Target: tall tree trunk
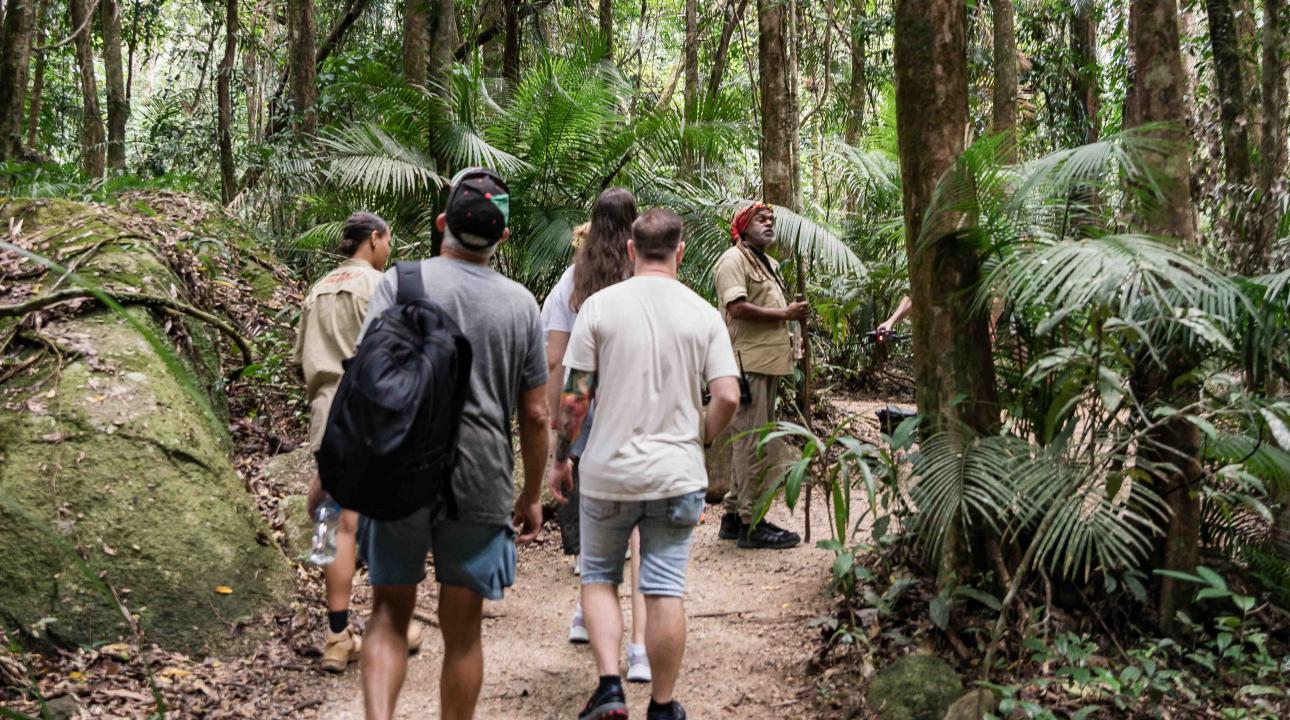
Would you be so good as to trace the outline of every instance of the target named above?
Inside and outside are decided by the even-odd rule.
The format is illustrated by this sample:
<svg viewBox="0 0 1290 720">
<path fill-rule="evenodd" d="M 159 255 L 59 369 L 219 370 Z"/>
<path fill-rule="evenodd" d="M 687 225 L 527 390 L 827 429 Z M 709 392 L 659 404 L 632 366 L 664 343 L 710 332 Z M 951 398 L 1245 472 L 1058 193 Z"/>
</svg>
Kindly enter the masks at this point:
<svg viewBox="0 0 1290 720">
<path fill-rule="evenodd" d="M 1075 66 L 1072 78 L 1072 119 L 1078 141 L 1082 143 L 1094 143 L 1100 138 L 1100 92 L 1098 80 L 1097 33 L 1097 20 L 1093 2 L 1082 2 L 1075 8 L 1071 20 L 1070 46 Z"/>
<path fill-rule="evenodd" d="M 1246 186 L 1252 178 L 1251 157 L 1244 107 L 1245 97 L 1240 58 L 1230 0 L 1207 0 L 1206 6 L 1216 85 L 1219 99 L 1226 178 L 1229 183 Z"/>
<path fill-rule="evenodd" d="M 317 118 L 314 106 L 317 98 L 316 78 L 314 0 L 287 0 L 288 52 L 290 95 L 293 106 L 293 124 L 298 134 L 311 135 L 317 130 Z"/>
<path fill-rule="evenodd" d="M 453 54 L 459 41 L 453 0 L 435 0 L 431 22 L 430 45 L 430 58 L 427 70 L 430 81 L 445 84 L 454 59 Z"/>
<path fill-rule="evenodd" d="M 1164 124 L 1153 134 L 1170 143 L 1168 151 L 1147 156 L 1162 181 L 1163 201 L 1146 211 L 1143 218 L 1151 232 L 1176 239 L 1183 247 L 1194 245 L 1196 232 L 1190 190 L 1189 154 L 1187 150 L 1185 93 L 1186 85 L 1179 40 L 1178 9 L 1175 0 L 1137 0 L 1130 5 L 1131 41 L 1136 65 L 1134 79 L 1135 115 L 1127 125 Z M 1148 463 L 1159 463 L 1159 492 L 1171 512 L 1158 560 L 1164 569 L 1191 572 L 1198 561 L 1200 516 L 1198 493 L 1200 430 L 1183 418 L 1175 418 L 1161 425 L 1142 446 L 1141 455 Z M 1197 392 L 1194 383 L 1178 382 L 1194 365 L 1194 359 L 1180 354 L 1156 363 L 1144 353 L 1132 383 L 1135 395 L 1144 401 L 1155 397 L 1175 405 L 1188 402 Z M 1192 589 L 1172 579 L 1161 578 L 1158 602 L 1160 624 L 1167 632 L 1174 627 L 1176 613 L 1186 605 Z"/>
<path fill-rule="evenodd" d="M 1287 11 L 1284 0 L 1263 0 L 1264 24 L 1262 43 L 1262 74 L 1261 85 L 1262 103 L 1258 181 L 1259 201 L 1257 229 L 1244 256 L 1241 271 L 1251 274 L 1266 271 L 1269 259 L 1269 252 L 1276 235 L 1280 210 L 1278 199 L 1286 185 L 1287 155 L 1286 115 L 1287 99 L 1286 72 L 1289 50 L 1287 46 Z"/>
<path fill-rule="evenodd" d="M 36 51 L 34 74 L 30 93 L 27 126 L 27 146 L 33 149 L 37 147 L 41 125 L 43 89 L 45 82 L 45 74 L 47 62 L 47 51 Z M 45 43 L 47 20 L 46 13 L 49 0 L 41 0 L 36 17 L 36 33 L 34 42 L 37 47 Z"/>
<path fill-rule="evenodd" d="M 780 0 L 757 0 L 759 28 L 759 80 L 761 104 L 761 135 L 762 193 L 764 201 L 792 208 L 796 206 L 799 171 L 794 162 L 793 140 L 796 136 L 797 112 L 790 86 L 789 58 L 787 44 L 787 6 Z"/>
<path fill-rule="evenodd" d="M 118 173 L 124 172 L 126 167 L 125 144 L 125 134 L 130 105 L 126 97 L 122 52 L 120 12 L 117 0 L 100 0 L 99 4 L 101 33 L 103 42 L 103 59 L 107 99 L 107 167 Z"/>
<path fill-rule="evenodd" d="M 1220 226 L 1229 237 L 1237 267 L 1244 273 L 1258 234 L 1249 232 L 1257 223 L 1242 222 L 1240 218 L 1249 216 L 1244 207 L 1253 179 L 1253 173 L 1242 65 L 1231 0 L 1207 0 L 1206 9 L 1215 81 L 1219 103 L 1225 182 L 1223 217 Z"/>
<path fill-rule="evenodd" d="M 520 0 L 504 0 L 504 19 L 503 76 L 512 87 L 518 84 L 520 73 L 520 35 L 521 31 L 520 18 Z"/>
<path fill-rule="evenodd" d="M 726 7 L 726 17 L 714 56 L 709 78 L 707 92 L 707 98 L 716 98 L 719 93 L 728 60 L 730 42 L 735 30 L 742 21 L 748 0 L 731 0 Z"/>
<path fill-rule="evenodd" d="M 82 166 L 85 174 L 91 178 L 101 178 L 104 173 L 105 134 L 97 94 L 97 84 L 94 72 L 94 61 L 92 35 L 88 28 L 76 35 L 74 42 L 76 62 L 80 78 L 83 108 L 81 135 L 82 145 Z M 90 20 L 87 0 L 68 0 L 70 27 L 79 28 Z"/>
<path fill-rule="evenodd" d="M 14 156 L 22 149 L 22 127 L 35 16 L 35 0 L 10 0 L 0 27 L 0 161 Z"/>
<path fill-rule="evenodd" d="M 431 0 L 405 0 L 403 24 L 403 73 L 405 81 L 417 85 L 425 85 L 428 75 L 429 47 L 431 15 Z"/>
<path fill-rule="evenodd" d="M 599 31 L 605 46 L 605 57 L 612 62 L 613 56 L 613 11 L 612 0 L 599 0 L 598 7 Z"/>
<path fill-rule="evenodd" d="M 1018 84 L 1018 66 L 1014 24 L 1014 8 L 1012 0 L 992 0 L 994 84 L 992 114 L 992 132 L 1010 135 L 1008 158 L 1015 159 L 1016 153 L 1015 142 Z"/>
<path fill-rule="evenodd" d="M 905 231 L 912 305 L 914 368 L 922 432 L 937 433 L 961 424 L 985 433 L 997 426 L 998 416 L 987 317 L 973 311 L 970 295 L 981 279 L 980 259 L 974 247 L 957 236 L 956 231 L 972 219 L 944 211 L 927 215 L 938 180 L 952 169 L 964 146 L 968 115 L 965 10 L 962 0 L 897 0 L 895 7 L 894 51 L 897 121 Z M 962 526 L 947 531 L 938 576 L 943 585 L 962 575 L 969 561 Z"/>
<path fill-rule="evenodd" d="M 844 141 L 849 145 L 857 145 L 863 127 L 867 96 L 867 83 L 866 46 L 867 34 L 864 27 L 866 19 L 866 0 L 853 0 L 853 13 L 851 25 L 851 69 L 848 96 L 848 110 L 844 135 Z"/>
<path fill-rule="evenodd" d="M 221 177 L 221 196 L 223 204 L 227 205 L 232 202 L 237 193 L 237 179 L 235 173 L 232 138 L 233 113 L 231 91 L 232 76 L 237 53 L 238 11 L 239 0 L 226 0 L 226 33 L 224 54 L 220 64 L 217 85 L 218 123 L 218 139 Z"/>
<path fill-rule="evenodd" d="M 687 120 L 693 120 L 697 115 L 699 90 L 698 51 L 699 42 L 697 18 L 697 0 L 685 0 L 684 20 L 685 26 L 684 74 L 685 78 L 684 97 L 684 112 Z"/>
</svg>

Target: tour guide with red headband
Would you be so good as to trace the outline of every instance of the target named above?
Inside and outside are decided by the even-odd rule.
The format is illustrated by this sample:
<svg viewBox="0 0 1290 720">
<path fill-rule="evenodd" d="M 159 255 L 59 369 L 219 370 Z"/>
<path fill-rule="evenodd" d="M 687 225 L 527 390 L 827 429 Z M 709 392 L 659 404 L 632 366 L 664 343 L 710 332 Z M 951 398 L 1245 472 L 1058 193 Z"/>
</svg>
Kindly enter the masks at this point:
<svg viewBox="0 0 1290 720">
<path fill-rule="evenodd" d="M 446 223 L 453 236 L 464 246 L 473 250 L 485 250 L 500 241 L 505 233 L 509 222 L 509 189 L 504 179 L 493 170 L 482 167 L 471 167 L 458 172 L 452 179 L 450 192 L 445 209 Z M 465 239 L 467 235 L 487 242 L 482 245 Z"/>
<path fill-rule="evenodd" d="M 736 243 L 741 239 L 742 233 L 746 228 L 758 211 L 765 211 L 773 214 L 773 209 L 770 205 L 760 202 L 754 202 L 736 211 L 732 220 L 730 228 L 731 240 L 732 244 Z"/>
</svg>

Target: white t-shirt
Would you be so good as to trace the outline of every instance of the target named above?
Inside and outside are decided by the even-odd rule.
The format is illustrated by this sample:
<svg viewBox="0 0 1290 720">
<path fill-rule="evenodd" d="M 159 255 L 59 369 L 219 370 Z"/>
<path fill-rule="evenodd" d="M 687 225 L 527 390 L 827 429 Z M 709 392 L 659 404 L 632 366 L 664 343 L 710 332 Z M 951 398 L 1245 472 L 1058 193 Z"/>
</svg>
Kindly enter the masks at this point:
<svg viewBox="0 0 1290 720">
<path fill-rule="evenodd" d="M 577 313 L 571 308 L 571 298 L 574 286 L 574 266 L 570 265 L 563 274 L 543 303 L 541 314 L 544 332 L 549 333 L 555 331 L 568 333 L 572 331 Z"/>
<path fill-rule="evenodd" d="M 729 336 L 720 314 L 702 298 L 675 279 L 646 275 L 615 284 L 589 297 L 580 308 L 563 362 L 567 368 L 597 372 L 596 417 L 586 451 L 580 458 L 580 493 L 596 499 L 615 501 L 659 500 L 687 494 L 708 487 L 702 444 L 702 383 L 722 377 L 736 377 L 739 373 Z"/>
</svg>

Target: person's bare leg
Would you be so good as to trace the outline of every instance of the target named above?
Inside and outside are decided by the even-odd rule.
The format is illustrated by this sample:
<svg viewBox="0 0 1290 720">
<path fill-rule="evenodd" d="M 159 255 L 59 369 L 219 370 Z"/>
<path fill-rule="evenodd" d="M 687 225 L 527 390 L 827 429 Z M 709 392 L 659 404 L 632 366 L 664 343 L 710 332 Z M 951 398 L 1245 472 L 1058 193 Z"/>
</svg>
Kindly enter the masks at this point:
<svg viewBox="0 0 1290 720">
<path fill-rule="evenodd" d="M 622 641 L 622 614 L 618 594 L 618 586 L 609 584 L 582 584 L 582 600 L 584 616 L 594 657 L 600 675 L 620 675 L 619 655 Z"/>
<path fill-rule="evenodd" d="M 353 578 L 356 566 L 356 539 L 358 514 L 350 510 L 341 510 L 336 537 L 336 553 L 335 560 L 324 567 L 324 575 L 326 590 L 326 604 L 329 612 L 348 611 L 351 598 Z"/>
<path fill-rule="evenodd" d="M 686 625 L 683 599 L 678 597 L 656 596 L 646 596 L 645 601 L 647 609 L 646 644 L 653 679 L 651 690 L 652 699 L 662 705 L 672 701 L 684 653 L 686 638 Z"/>
<path fill-rule="evenodd" d="M 630 542 L 632 556 L 630 565 L 631 571 L 629 582 L 632 590 L 631 603 L 632 612 L 631 633 L 631 643 L 637 645 L 644 645 L 646 634 L 646 618 L 647 614 L 644 595 L 640 592 L 640 576 L 641 560 L 639 527 L 633 531 Z"/>
<path fill-rule="evenodd" d="M 373 610 L 367 626 L 362 651 L 361 668 L 366 716 L 367 720 L 392 720 L 396 703 L 405 677 L 407 664 L 407 628 L 415 609 L 417 585 L 382 585 L 373 587 Z"/>
<path fill-rule="evenodd" d="M 468 720 L 473 719 L 483 680 L 484 660 L 481 638 L 483 597 L 470 590 L 460 587 L 440 585 L 438 614 L 444 642 L 444 655 L 440 683 L 441 717 L 445 720 Z"/>
</svg>

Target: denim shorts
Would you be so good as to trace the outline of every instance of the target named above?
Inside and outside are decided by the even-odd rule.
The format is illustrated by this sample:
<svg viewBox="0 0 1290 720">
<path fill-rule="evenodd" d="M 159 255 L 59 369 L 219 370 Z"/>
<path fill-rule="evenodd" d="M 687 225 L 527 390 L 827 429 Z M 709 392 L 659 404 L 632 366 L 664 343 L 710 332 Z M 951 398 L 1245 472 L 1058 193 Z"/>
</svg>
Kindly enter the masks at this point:
<svg viewBox="0 0 1290 720">
<path fill-rule="evenodd" d="M 443 585 L 463 587 L 489 600 L 502 600 L 505 588 L 514 584 L 516 566 L 515 533 L 512 527 L 444 519 L 432 520 L 431 511 L 424 507 L 409 517 L 394 521 L 379 521 L 364 517 L 360 519 L 358 539 L 360 557 L 368 567 L 370 585 L 417 585 L 425 578 L 425 561 L 428 552 L 433 552 L 436 581 Z"/>
<path fill-rule="evenodd" d="M 581 495 L 580 530 L 582 584 L 622 584 L 625 558 L 632 530 L 639 526 L 641 564 L 639 587 L 644 596 L 683 597 L 692 530 L 698 525 L 705 501 L 705 491 L 701 490 L 671 498 L 646 501 L 608 501 Z"/>
</svg>

